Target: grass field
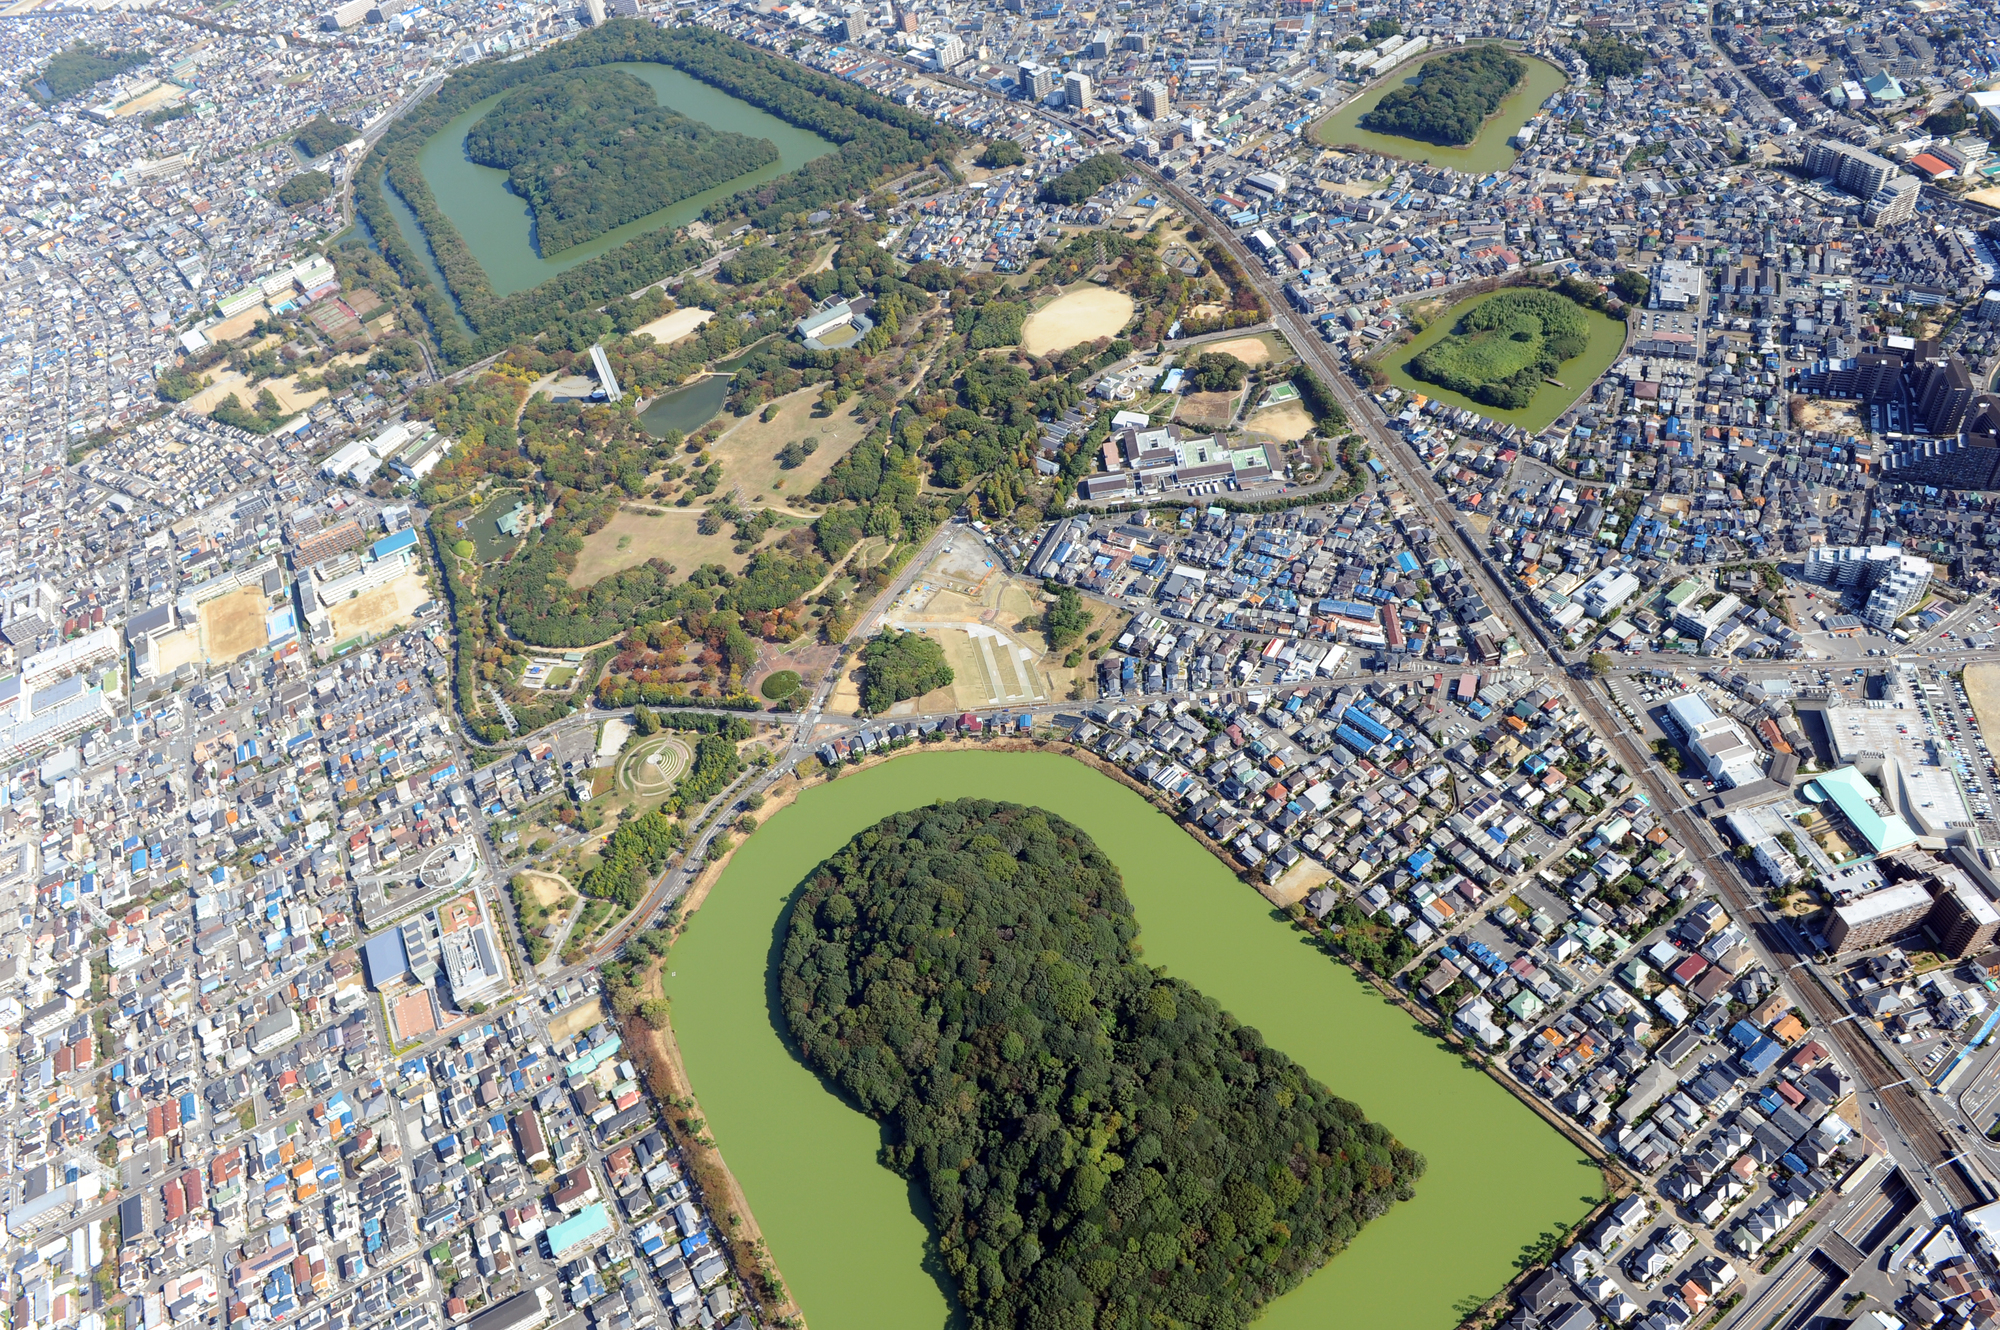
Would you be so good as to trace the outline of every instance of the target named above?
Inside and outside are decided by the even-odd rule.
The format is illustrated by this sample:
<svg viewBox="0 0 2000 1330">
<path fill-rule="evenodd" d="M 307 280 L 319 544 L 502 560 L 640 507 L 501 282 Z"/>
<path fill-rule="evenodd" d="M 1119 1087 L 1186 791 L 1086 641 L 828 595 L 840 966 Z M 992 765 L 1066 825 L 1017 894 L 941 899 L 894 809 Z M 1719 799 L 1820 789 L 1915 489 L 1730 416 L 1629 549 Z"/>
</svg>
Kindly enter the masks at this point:
<svg viewBox="0 0 2000 1330">
<path fill-rule="evenodd" d="M 571 586 L 587 586 L 614 572 L 661 557 L 685 574 L 706 563 L 720 564 L 733 573 L 743 569 L 749 555 L 735 553 L 733 527 L 726 525 L 714 535 L 702 535 L 697 528 L 701 508 L 641 509 L 629 506 L 621 508 L 603 528 L 585 538 L 574 569 L 567 579 Z"/>
<path fill-rule="evenodd" d="M 1021 345 L 1029 354 L 1046 355 L 1102 337 L 1115 337 L 1131 319 L 1135 306 L 1130 295 L 1085 281 L 1072 286 L 1056 299 L 1030 315 L 1024 324 Z"/>
<path fill-rule="evenodd" d="M 203 642 L 203 654 L 210 664 L 225 663 L 264 645 L 268 639 L 265 620 L 266 599 L 258 585 L 240 588 L 202 604 L 197 611 Z"/>
<path fill-rule="evenodd" d="M 1447 337 L 1467 311 L 1501 293 L 1478 295 L 1458 304 L 1429 325 L 1413 340 L 1385 351 L 1379 362 L 1393 384 L 1411 393 L 1424 395 L 1535 432 L 1554 422 L 1609 368 L 1624 346 L 1626 325 L 1595 311 L 1584 311 L 1589 340 L 1583 354 L 1561 364 L 1558 375 L 1564 387 L 1544 382 L 1526 406 L 1513 411 L 1487 405 L 1418 378 L 1406 368 L 1419 354 Z M 1490 356 L 1497 362 L 1515 353 L 1501 347 L 1477 353 Z"/>
<path fill-rule="evenodd" d="M 778 400 L 779 409 L 771 421 L 763 421 L 761 409 L 726 431 L 708 450 L 725 467 L 719 493 L 736 488 L 740 502 L 746 505 L 783 507 L 787 498 L 806 495 L 862 437 L 866 423 L 857 416 L 858 404 L 836 408 L 831 417 L 814 415 L 820 389 L 813 386 Z M 818 447 L 800 466 L 788 471 L 779 466 L 778 455 L 789 443 L 817 437 Z"/>
<path fill-rule="evenodd" d="M 412 569 L 381 586 L 365 591 L 355 598 L 329 608 L 337 642 L 358 635 L 377 636 L 409 621 L 415 608 L 429 598 L 429 592 L 421 575 Z"/>
</svg>

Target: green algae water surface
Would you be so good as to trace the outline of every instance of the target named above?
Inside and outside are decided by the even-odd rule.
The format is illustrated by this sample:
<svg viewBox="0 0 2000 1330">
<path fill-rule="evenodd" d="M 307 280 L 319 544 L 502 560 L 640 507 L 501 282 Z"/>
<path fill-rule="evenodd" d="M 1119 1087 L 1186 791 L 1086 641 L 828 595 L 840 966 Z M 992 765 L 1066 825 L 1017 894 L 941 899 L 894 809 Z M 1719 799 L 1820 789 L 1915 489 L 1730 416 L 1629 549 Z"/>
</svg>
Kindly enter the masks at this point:
<svg viewBox="0 0 2000 1330">
<path fill-rule="evenodd" d="M 949 1287 L 926 1258 L 927 1233 L 916 1193 L 876 1160 L 882 1139 L 877 1124 L 839 1099 L 788 1049 L 774 992 L 787 903 L 807 872 L 851 837 L 892 812 L 970 796 L 1044 806 L 1082 827 L 1119 866 L 1140 925 L 1145 959 L 1192 983 L 1429 1159 L 1415 1198 L 1369 1224 L 1353 1245 L 1307 1282 L 1267 1308 L 1258 1325 L 1276 1330 L 1447 1330 L 1512 1277 L 1520 1251 L 1561 1222 L 1575 1222 L 1601 1192 L 1599 1173 L 1580 1151 L 1482 1073 L 1468 1068 L 1338 963 L 1313 947 L 1174 823 L 1123 785 L 1057 754 L 961 751 L 913 754 L 810 788 L 742 845 L 667 962 L 675 1032 L 710 1131 L 747 1195 L 775 1261 L 813 1330 L 940 1330 L 959 1321 Z"/>
</svg>

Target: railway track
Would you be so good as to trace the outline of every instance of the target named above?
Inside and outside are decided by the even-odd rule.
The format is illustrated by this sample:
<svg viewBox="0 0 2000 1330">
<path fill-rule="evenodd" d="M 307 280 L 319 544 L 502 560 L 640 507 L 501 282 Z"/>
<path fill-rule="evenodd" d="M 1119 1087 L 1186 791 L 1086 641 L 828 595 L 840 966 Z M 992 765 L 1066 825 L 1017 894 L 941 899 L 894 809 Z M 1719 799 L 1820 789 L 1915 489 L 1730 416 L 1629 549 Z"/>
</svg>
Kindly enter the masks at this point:
<svg viewBox="0 0 2000 1330">
<path fill-rule="evenodd" d="M 1238 237 L 1223 227 L 1203 228 L 1222 243 L 1271 305 L 1271 321 L 1342 402 L 1352 426 L 1376 445 L 1376 453 L 1440 535 L 1452 531 L 1466 548 L 1465 569 L 1493 596 L 1487 603 L 1506 606 L 1523 642 L 1534 641 L 1551 667 L 1552 679 L 1595 722 L 1651 796 L 1654 808 L 1707 869 L 1732 912 L 1751 929 L 1780 979 L 1806 969 L 1791 986 L 1804 1007 L 1839 1046 L 1856 1076 L 1884 1105 L 1941 1190 L 1960 1209 L 1983 1203 L 1988 1186 L 1957 1159 L 1958 1149 L 1907 1079 L 1848 1015 L 1809 965 L 1811 956 L 1790 929 L 1766 917 L 1759 892 L 1739 877 L 1734 861 L 1719 852 L 1706 824 L 1688 814 L 1676 785 L 1661 779 L 1657 758 L 1642 749 L 1593 688 L 1572 686 L 1566 660 L 1501 576 L 1490 568 L 1472 534 L 1442 504 L 1428 476 L 1409 454 L 1406 443 L 1386 429 L 1321 339 L 1305 328 Z M 1143 165 L 1139 166 L 1193 217 L 1203 216 L 1202 203 L 1176 183 Z"/>
</svg>

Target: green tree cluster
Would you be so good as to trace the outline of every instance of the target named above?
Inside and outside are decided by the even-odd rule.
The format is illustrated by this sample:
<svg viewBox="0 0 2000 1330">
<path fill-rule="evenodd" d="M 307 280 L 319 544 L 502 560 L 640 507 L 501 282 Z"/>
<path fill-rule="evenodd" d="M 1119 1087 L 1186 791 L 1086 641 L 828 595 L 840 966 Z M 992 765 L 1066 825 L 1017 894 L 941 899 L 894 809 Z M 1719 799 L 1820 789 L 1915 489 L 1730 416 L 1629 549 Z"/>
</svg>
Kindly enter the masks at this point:
<svg viewBox="0 0 2000 1330">
<path fill-rule="evenodd" d="M 1576 42 L 1575 48 L 1585 60 L 1592 78 L 1600 81 L 1613 77 L 1631 78 L 1643 70 L 1647 61 L 1647 51 L 1642 47 L 1628 44 L 1614 36 L 1607 35 Z"/>
<path fill-rule="evenodd" d="M 806 1061 L 885 1126 L 884 1161 L 924 1191 L 943 1263 L 971 1325 L 996 1330 L 1084 1330 L 1165 1325 L 1235 1330 L 1349 1244 L 1364 1223 L 1411 1195 L 1425 1161 L 1191 986 L 1138 960 L 1138 926 L 1117 869 L 1080 829 L 1041 809 L 967 799 L 894 815 L 861 834 L 810 873 L 788 919 L 778 986 L 785 1019 Z"/>
<path fill-rule="evenodd" d="M 860 696 L 864 707 L 871 712 L 884 712 L 896 702 L 919 696 L 952 683 L 955 674 L 946 661 L 941 644 L 922 634 L 888 630 L 868 642 L 861 654 L 863 673 Z"/>
<path fill-rule="evenodd" d="M 1084 605 L 1080 594 L 1075 587 L 1051 582 L 1045 583 L 1044 591 L 1054 596 L 1053 602 L 1044 610 L 1042 627 L 1051 652 L 1060 652 L 1083 637 L 1090 627 L 1092 617 Z"/>
<path fill-rule="evenodd" d="M 1616 274 L 1612 279 L 1611 288 L 1626 304 L 1637 307 L 1644 306 L 1650 297 L 1650 278 L 1645 274 L 1630 268 Z"/>
<path fill-rule="evenodd" d="M 764 139 L 715 128 L 659 105 L 650 86 L 626 71 L 599 66 L 511 90 L 470 129 L 465 140 L 466 156 L 476 163 L 508 171 L 510 190 L 527 200 L 533 213 L 538 252 L 555 254 L 779 159 L 776 146 Z"/>
<path fill-rule="evenodd" d="M 1393 89 L 1359 120 L 1361 127 L 1372 132 L 1403 137 L 1443 146 L 1463 146 L 1474 141 L 1487 117 L 1492 115 L 1525 74 L 1525 66 L 1500 47 L 1483 45 L 1451 52 L 1423 64 L 1417 83 Z"/>
<path fill-rule="evenodd" d="M 1110 154 L 1099 154 L 1048 180 L 1042 188 L 1041 196 L 1044 201 L 1064 206 L 1072 206 L 1086 201 L 1112 182 L 1122 177 L 1130 169 L 1121 157 Z"/>
<path fill-rule="evenodd" d="M 322 113 L 300 127 L 294 134 L 294 141 L 301 152 L 309 158 L 317 158 L 361 136 L 359 130 L 353 126 L 333 119 Z"/>
<path fill-rule="evenodd" d="M 293 176 L 282 184 L 277 193 L 277 202 L 288 208 L 295 208 L 322 200 L 330 194 L 334 188 L 332 179 L 327 173 L 320 171 L 306 171 Z"/>
<path fill-rule="evenodd" d="M 732 719 L 732 728 L 705 735 L 698 741 L 688 769 L 677 783 L 673 797 L 674 803 L 680 810 L 699 807 L 724 789 L 744 769 L 737 748 L 738 736 L 736 726 L 747 732 L 748 725 Z"/>
<path fill-rule="evenodd" d="M 785 270 L 789 262 L 782 252 L 772 247 L 759 245 L 742 249 L 719 266 L 720 275 L 730 283 L 741 286 L 763 281 Z"/>
<path fill-rule="evenodd" d="M 144 63 L 151 58 L 150 52 L 139 49 L 121 50 L 99 47 L 87 42 L 74 42 L 53 56 L 37 77 L 30 80 L 26 88 L 36 100 L 51 104 L 69 100 L 99 83 Z"/>
<path fill-rule="evenodd" d="M 270 434 L 287 421 L 298 415 L 298 411 L 286 412 L 270 389 L 266 388 L 259 391 L 251 408 L 245 408 L 236 393 L 228 394 L 209 414 L 213 421 L 257 434 Z"/>
<path fill-rule="evenodd" d="M 1409 362 L 1410 371 L 1417 377 L 1495 408 L 1517 409 L 1531 402 L 1544 377 L 1556 373 L 1562 363 L 1581 354 L 1588 346 L 1589 328 L 1585 311 L 1566 296 L 1536 287 L 1504 290 L 1467 311 L 1446 338 L 1425 349 Z"/>
<path fill-rule="evenodd" d="M 1190 390 L 1198 392 L 1232 392 L 1240 388 L 1249 367 L 1241 360 L 1231 354 L 1211 351 L 1199 353 L 1187 367 L 1184 381 Z"/>
<path fill-rule="evenodd" d="M 658 809 L 619 825 L 604 842 L 600 861 L 583 875 L 577 886 L 583 896 L 613 901 L 629 910 L 644 898 L 647 882 L 685 838 L 681 824 Z"/>
<path fill-rule="evenodd" d="M 975 161 L 978 166 L 985 169 L 999 169 L 1024 164 L 1026 157 L 1018 142 L 1011 139 L 1002 138 L 989 141 Z"/>
</svg>

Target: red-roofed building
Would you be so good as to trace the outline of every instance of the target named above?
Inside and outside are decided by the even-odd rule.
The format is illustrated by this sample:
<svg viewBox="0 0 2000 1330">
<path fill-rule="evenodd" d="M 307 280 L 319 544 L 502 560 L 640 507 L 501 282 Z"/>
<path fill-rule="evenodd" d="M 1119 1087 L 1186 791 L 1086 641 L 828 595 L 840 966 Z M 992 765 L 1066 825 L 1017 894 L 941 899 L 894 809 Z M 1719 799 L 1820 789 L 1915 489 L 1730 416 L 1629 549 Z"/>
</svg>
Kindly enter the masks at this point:
<svg viewBox="0 0 2000 1330">
<path fill-rule="evenodd" d="M 1957 169 L 1943 160 L 1929 153 L 1922 153 L 1911 159 L 1911 166 L 1931 180 L 1949 179 L 1957 175 Z"/>
</svg>

